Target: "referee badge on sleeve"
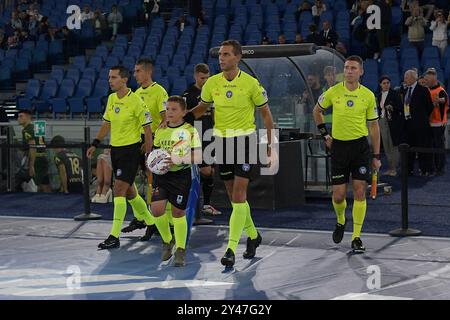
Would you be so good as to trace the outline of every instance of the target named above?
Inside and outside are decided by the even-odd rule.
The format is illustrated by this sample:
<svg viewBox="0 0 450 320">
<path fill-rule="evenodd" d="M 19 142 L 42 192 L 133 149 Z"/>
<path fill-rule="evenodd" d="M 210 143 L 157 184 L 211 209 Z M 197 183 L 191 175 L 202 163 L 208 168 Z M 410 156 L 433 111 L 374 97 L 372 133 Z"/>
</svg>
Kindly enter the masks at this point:
<svg viewBox="0 0 450 320">
<path fill-rule="evenodd" d="M 324 94 L 321 94 L 318 99 L 318 102 L 321 106 L 322 104 L 322 103 L 324 100 Z"/>
<path fill-rule="evenodd" d="M 146 112 L 145 115 L 146 122 L 151 122 L 152 120 L 150 112 Z"/>
</svg>

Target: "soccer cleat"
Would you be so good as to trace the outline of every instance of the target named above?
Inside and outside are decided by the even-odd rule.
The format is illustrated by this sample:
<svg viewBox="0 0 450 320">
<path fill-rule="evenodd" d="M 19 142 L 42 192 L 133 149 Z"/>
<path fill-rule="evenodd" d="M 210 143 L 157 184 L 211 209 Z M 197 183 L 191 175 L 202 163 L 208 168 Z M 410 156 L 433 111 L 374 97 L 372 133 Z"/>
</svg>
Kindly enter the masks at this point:
<svg viewBox="0 0 450 320">
<path fill-rule="evenodd" d="M 343 225 L 338 223 L 337 223 L 334 231 L 332 236 L 333 240 L 335 243 L 339 243 L 342 241 L 344 234 L 346 223 L 346 221 Z"/>
<path fill-rule="evenodd" d="M 202 211 L 202 212 L 204 215 L 208 215 L 212 216 L 221 215 L 222 213 L 222 212 L 214 208 L 213 206 L 209 205 L 204 205 Z"/>
<path fill-rule="evenodd" d="M 252 259 L 256 254 L 256 249 L 260 244 L 262 240 L 262 238 L 258 231 L 256 238 L 252 240 L 249 236 L 247 239 L 247 248 L 245 252 L 243 254 L 244 259 Z"/>
<path fill-rule="evenodd" d="M 144 221 L 140 221 L 135 217 L 130 223 L 129 225 L 121 230 L 122 232 L 127 233 L 131 232 L 137 229 L 142 229 L 146 227 L 146 225 Z"/>
<path fill-rule="evenodd" d="M 105 249 L 119 248 L 120 247 L 120 243 L 119 238 L 117 238 L 111 235 L 109 235 L 109 237 L 103 242 L 98 245 L 98 248 L 102 250 Z"/>
<path fill-rule="evenodd" d="M 361 239 L 358 237 L 357 237 L 352 241 L 351 246 L 352 248 L 354 253 L 363 253 L 365 252 L 365 248 L 362 243 Z"/>
<path fill-rule="evenodd" d="M 225 254 L 224 255 L 221 259 L 221 264 L 227 267 L 231 267 L 234 265 L 235 261 L 235 255 L 232 249 L 228 248 Z"/>
<path fill-rule="evenodd" d="M 177 267 L 184 267 L 185 265 L 185 256 L 186 252 L 185 249 L 179 248 L 177 248 L 174 255 L 174 266 Z"/>
<path fill-rule="evenodd" d="M 139 241 L 149 241 L 153 235 L 157 232 L 157 228 L 156 225 L 149 225 L 148 227 L 147 225 L 146 231 L 144 236 L 140 237 Z"/>
<path fill-rule="evenodd" d="M 173 236 L 172 239 L 170 242 L 171 243 L 164 243 L 163 241 L 163 247 L 161 260 L 164 261 L 165 261 L 169 260 L 172 256 L 172 250 L 175 244 L 175 239 Z"/>
</svg>

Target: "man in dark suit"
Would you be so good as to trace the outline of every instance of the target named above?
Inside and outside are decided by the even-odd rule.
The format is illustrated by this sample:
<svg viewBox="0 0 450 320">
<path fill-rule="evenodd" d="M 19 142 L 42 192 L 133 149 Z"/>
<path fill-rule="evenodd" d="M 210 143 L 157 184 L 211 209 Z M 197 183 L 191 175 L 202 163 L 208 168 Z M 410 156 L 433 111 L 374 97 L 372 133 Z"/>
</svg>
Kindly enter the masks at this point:
<svg viewBox="0 0 450 320">
<path fill-rule="evenodd" d="M 405 72 L 404 78 L 403 99 L 407 138 L 407 143 L 412 147 L 423 147 L 427 148 L 431 147 L 431 129 L 429 123 L 429 119 L 433 109 L 433 105 L 430 93 L 428 89 L 417 83 L 418 75 L 416 70 L 409 70 Z M 433 175 L 432 155 L 428 153 L 418 153 L 419 167 L 421 176 L 426 176 Z M 415 153 L 409 153 L 408 164 L 408 170 L 410 174 L 413 174 L 414 169 Z"/>
<path fill-rule="evenodd" d="M 326 44 L 325 38 L 321 34 L 317 32 L 317 27 L 313 22 L 311 25 L 310 23 L 309 29 L 311 33 L 308 35 L 305 42 L 308 43 L 313 43 L 317 45 L 318 46 L 325 46 Z"/>
<path fill-rule="evenodd" d="M 335 49 L 338 42 L 338 35 L 336 31 L 331 29 L 331 26 L 329 21 L 324 19 L 323 24 L 323 29 L 320 33 L 323 37 L 325 39 L 326 45 L 327 46 L 332 48 Z"/>
<path fill-rule="evenodd" d="M 385 75 L 380 78 L 379 82 L 381 89 L 380 93 L 377 96 L 377 101 L 378 113 L 380 117 L 379 121 L 383 147 L 385 153 L 388 161 L 389 166 L 388 170 L 383 174 L 393 176 L 397 176 L 397 169 L 399 162 L 398 144 L 404 143 L 406 138 L 404 132 L 405 119 L 403 111 L 403 106 L 400 95 L 396 91 L 391 88 L 391 79 Z"/>
</svg>

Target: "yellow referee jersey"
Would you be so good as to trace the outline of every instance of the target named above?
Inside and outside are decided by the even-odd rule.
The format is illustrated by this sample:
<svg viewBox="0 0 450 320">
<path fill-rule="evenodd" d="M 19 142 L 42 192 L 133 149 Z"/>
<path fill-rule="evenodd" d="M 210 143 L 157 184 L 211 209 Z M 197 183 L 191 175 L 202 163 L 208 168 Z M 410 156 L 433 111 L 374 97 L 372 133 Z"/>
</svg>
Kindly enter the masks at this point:
<svg viewBox="0 0 450 320">
<path fill-rule="evenodd" d="M 116 92 L 109 95 L 105 112 L 103 117 L 104 121 L 110 122 L 111 130 L 111 145 L 115 147 L 130 145 L 141 141 L 141 129 L 153 122 L 145 104 L 137 94 L 133 93 L 130 88 L 129 91 L 125 96 L 119 99 Z"/>
<path fill-rule="evenodd" d="M 152 132 L 155 132 L 159 126 L 162 120 L 161 113 L 162 112 L 166 111 L 166 104 L 168 99 L 168 95 L 166 91 L 162 86 L 155 82 L 153 84 L 145 88 L 141 87 L 136 90 L 135 93 L 140 96 L 147 106 L 152 118 Z"/>
<path fill-rule="evenodd" d="M 261 85 L 258 80 L 243 71 L 239 70 L 238 75 L 231 81 L 227 80 L 222 73 L 213 76 L 208 79 L 202 89 L 201 100 L 206 103 L 214 103 L 214 123 L 214 135 L 222 137 L 232 137 L 236 136 L 247 135 L 255 131 L 256 128 L 254 115 L 255 109 L 267 105 L 268 99 L 265 89 Z"/>
<path fill-rule="evenodd" d="M 355 91 L 348 90 L 343 82 L 341 82 L 330 88 L 319 97 L 318 102 L 319 106 L 324 110 L 333 106 L 332 121 L 332 137 L 336 139 L 346 141 L 358 139 L 364 136 L 368 136 L 367 121 L 373 121 L 378 119 L 378 116 L 375 97 L 372 91 L 361 84 Z"/>
</svg>

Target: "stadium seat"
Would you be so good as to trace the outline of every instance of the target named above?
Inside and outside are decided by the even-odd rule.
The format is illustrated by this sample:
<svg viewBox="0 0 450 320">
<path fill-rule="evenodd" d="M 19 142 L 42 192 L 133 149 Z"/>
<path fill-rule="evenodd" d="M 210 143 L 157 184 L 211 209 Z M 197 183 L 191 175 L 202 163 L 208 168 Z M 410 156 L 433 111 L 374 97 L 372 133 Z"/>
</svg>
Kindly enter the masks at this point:
<svg viewBox="0 0 450 320">
<path fill-rule="evenodd" d="M 32 100 L 32 108 L 36 113 L 37 118 L 41 112 L 49 112 L 49 109 L 50 105 L 48 100 L 53 98 L 56 96 L 58 87 L 56 80 L 50 79 L 48 79 L 44 84 L 41 91 L 40 96 L 35 99 Z"/>
<path fill-rule="evenodd" d="M 77 84 L 80 78 L 80 72 L 79 70 L 72 67 L 68 70 L 66 75 L 66 79 L 72 79 L 75 85 Z"/>
<path fill-rule="evenodd" d="M 101 114 L 104 109 L 104 103 L 105 103 L 104 99 L 108 96 L 109 90 L 109 85 L 108 80 L 98 79 L 93 92 L 91 96 L 86 99 L 88 118 L 89 120 L 93 114 Z"/>
<path fill-rule="evenodd" d="M 86 68 L 83 73 L 81 79 L 87 79 L 91 81 L 91 83 L 95 83 L 96 77 L 97 77 L 97 73 L 95 69 L 88 67 L 90 68 Z"/>
<path fill-rule="evenodd" d="M 77 69 L 81 71 L 81 72 L 85 69 L 86 65 L 86 60 L 85 56 L 76 56 L 72 58 L 74 59 L 73 60 L 72 67 Z"/>
<path fill-rule="evenodd" d="M 100 56 L 94 56 L 90 58 L 88 66 L 90 68 L 92 68 L 98 72 L 102 69 L 103 65 L 103 58 Z"/>
<path fill-rule="evenodd" d="M 91 80 L 87 79 L 81 79 L 77 87 L 77 89 L 73 97 L 67 99 L 69 106 L 71 117 L 73 118 L 74 114 L 81 113 L 85 113 L 85 98 L 89 96 L 91 94 L 93 87 Z"/>
<path fill-rule="evenodd" d="M 39 96 L 40 90 L 40 84 L 39 80 L 35 79 L 30 79 L 29 81 L 28 79 L 26 90 L 24 96 L 21 96 L 16 98 L 16 102 L 18 107 L 18 109 L 23 109 L 32 110 L 32 100 L 37 98 Z"/>
<path fill-rule="evenodd" d="M 72 79 L 65 78 L 62 82 L 59 88 L 59 91 L 57 96 L 53 98 L 49 99 L 50 104 L 52 108 L 53 118 L 55 118 L 59 114 L 66 114 L 68 110 L 68 106 L 67 101 L 66 99 L 72 96 L 75 90 L 75 85 Z"/>
</svg>

